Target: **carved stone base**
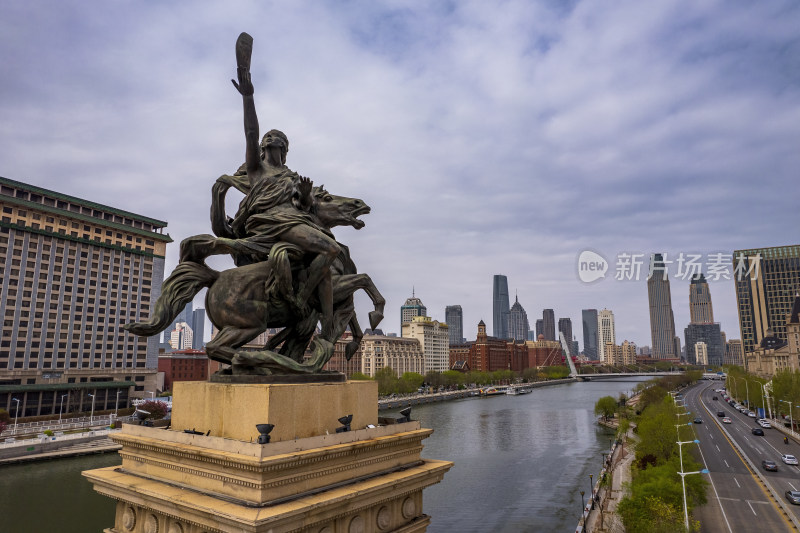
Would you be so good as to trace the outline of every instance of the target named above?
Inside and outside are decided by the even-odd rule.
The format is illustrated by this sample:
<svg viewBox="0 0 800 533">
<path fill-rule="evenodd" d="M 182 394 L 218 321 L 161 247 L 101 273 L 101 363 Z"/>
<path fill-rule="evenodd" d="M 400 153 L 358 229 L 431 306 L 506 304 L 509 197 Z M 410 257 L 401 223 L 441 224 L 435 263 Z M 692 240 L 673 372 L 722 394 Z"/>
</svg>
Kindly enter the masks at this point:
<svg viewBox="0 0 800 533">
<path fill-rule="evenodd" d="M 122 445 L 122 465 L 83 472 L 97 491 L 117 500 L 115 524 L 106 533 L 135 533 L 310 532 L 315 533 L 424 532 L 431 519 L 423 513 L 422 489 L 440 481 L 453 463 L 421 459 L 422 442 L 433 430 L 420 428 L 419 422 L 412 422 L 367 428 L 361 423 L 350 432 L 321 434 L 305 438 L 261 444 L 211 435 L 188 434 L 180 431 L 125 425 L 121 433 L 111 438 Z M 177 388 L 173 401 L 176 406 L 186 401 Z M 377 419 L 377 402 L 372 402 L 370 410 Z M 302 409 L 294 416 L 302 417 Z"/>
<path fill-rule="evenodd" d="M 255 424 L 271 424 L 275 426 L 270 435 L 272 443 L 334 433 L 342 425 L 337 419 L 350 414 L 354 415 L 350 426 L 354 429 L 377 424 L 377 383 L 373 381 L 350 381 L 345 383 L 269 384 L 231 384 L 200 382 L 175 382 L 174 387 L 174 397 L 172 415 L 172 430 L 194 430 L 204 434 L 244 441 L 256 441 L 259 435 Z"/>
</svg>

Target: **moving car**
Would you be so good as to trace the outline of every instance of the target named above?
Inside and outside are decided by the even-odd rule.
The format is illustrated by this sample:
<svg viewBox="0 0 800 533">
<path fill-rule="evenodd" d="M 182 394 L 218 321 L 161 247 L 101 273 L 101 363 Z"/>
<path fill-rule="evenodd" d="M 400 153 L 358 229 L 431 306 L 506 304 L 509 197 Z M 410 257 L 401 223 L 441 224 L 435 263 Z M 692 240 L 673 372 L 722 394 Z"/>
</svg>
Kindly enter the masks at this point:
<svg viewBox="0 0 800 533">
<path fill-rule="evenodd" d="M 750 432 L 754 435 L 760 436 L 764 436 L 764 434 L 763 429 L 759 428 L 753 428 Z"/>
<path fill-rule="evenodd" d="M 718 399 L 717 396 L 713 396 L 712 400 L 713 399 L 715 401 L 719 400 Z"/>
<path fill-rule="evenodd" d="M 726 416 L 724 411 L 718 411 L 717 414 L 718 417 L 722 417 Z"/>
<path fill-rule="evenodd" d="M 723 418 L 722 422 L 726 424 L 730 424 L 732 422 L 730 418 L 728 417 L 724 417 L 726 418 Z"/>
<path fill-rule="evenodd" d="M 796 457 L 793 455 L 789 454 L 783 455 L 782 453 L 781 457 L 782 461 L 786 464 L 791 465 L 798 465 L 798 461 Z"/>
<path fill-rule="evenodd" d="M 762 419 L 758 420 L 759 425 L 763 428 L 771 428 L 771 424 L 766 420 L 765 419 Z"/>
<path fill-rule="evenodd" d="M 800 491 L 789 490 L 785 492 L 785 495 L 787 499 L 791 503 L 796 505 L 800 505 Z"/>
<path fill-rule="evenodd" d="M 769 460 L 763 460 L 762 462 L 762 466 L 765 470 L 770 471 L 777 472 L 778 470 L 777 464 L 773 461 Z"/>
<path fill-rule="evenodd" d="M 693 424 L 702 424 L 702 419 L 698 417 L 696 417 L 693 422 L 695 423 Z"/>
</svg>

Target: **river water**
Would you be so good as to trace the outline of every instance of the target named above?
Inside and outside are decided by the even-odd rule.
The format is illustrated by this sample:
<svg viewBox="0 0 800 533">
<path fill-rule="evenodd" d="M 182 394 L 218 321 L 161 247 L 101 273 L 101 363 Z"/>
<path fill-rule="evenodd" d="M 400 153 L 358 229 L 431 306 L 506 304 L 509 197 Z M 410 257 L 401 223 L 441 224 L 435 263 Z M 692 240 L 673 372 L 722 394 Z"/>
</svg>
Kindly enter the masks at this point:
<svg viewBox="0 0 800 533">
<path fill-rule="evenodd" d="M 414 407 L 411 416 L 435 432 L 424 443 L 423 457 L 453 461 L 455 465 L 445 476 L 443 482 L 427 489 L 424 494 L 424 511 L 433 517 L 429 533 L 573 531 L 581 512 L 580 490 L 590 491 L 589 474 L 597 475 L 601 467 L 602 453 L 608 451 L 611 434 L 596 424 L 593 407 L 599 397 L 628 391 L 634 387 L 635 381 L 575 383 L 535 389 L 528 395 L 465 399 Z M 33 533 L 57 531 L 63 533 L 100 532 L 114 523 L 114 502 L 95 493 L 80 471 L 119 464 L 119 455 L 112 453 L 46 462 L 0 467 L 0 533 Z"/>
</svg>

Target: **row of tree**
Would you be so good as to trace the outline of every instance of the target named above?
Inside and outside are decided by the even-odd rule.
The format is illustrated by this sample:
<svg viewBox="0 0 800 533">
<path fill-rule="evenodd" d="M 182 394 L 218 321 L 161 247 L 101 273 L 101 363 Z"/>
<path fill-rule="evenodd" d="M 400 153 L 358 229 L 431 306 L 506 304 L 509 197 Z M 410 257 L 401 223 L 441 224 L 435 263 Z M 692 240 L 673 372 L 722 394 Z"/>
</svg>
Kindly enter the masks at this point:
<svg viewBox="0 0 800 533">
<path fill-rule="evenodd" d="M 632 469 L 632 479 L 629 495 L 622 499 L 618 508 L 626 529 L 629 533 L 676 533 L 685 531 L 683 512 L 683 493 L 680 475 L 681 463 L 678 442 L 695 440 L 692 427 L 687 425 L 680 425 L 679 413 L 686 410 L 677 406 L 668 391 L 685 386 L 700 378 L 703 373 L 694 371 L 678 376 L 670 376 L 638 385 L 640 395 L 635 410 L 621 408 L 620 416 L 630 417 L 637 423 L 634 430 L 638 438 L 635 448 L 635 459 Z M 700 475 L 686 476 L 686 501 L 690 512 L 693 507 L 706 503 L 706 491 L 707 481 Z M 695 456 L 697 452 L 696 444 L 684 445 L 682 471 L 697 471 L 702 468 Z M 699 530 L 699 522 L 690 524 L 692 530 Z"/>
<path fill-rule="evenodd" d="M 520 373 L 509 370 L 500 370 L 492 372 L 480 372 L 474 371 L 465 373 L 452 370 L 441 372 L 431 371 L 423 375 L 409 371 L 398 377 L 393 369 L 386 367 L 376 372 L 374 380 L 378 382 L 380 395 L 416 393 L 423 386 L 435 389 L 443 388 L 450 389 L 464 389 L 473 384 L 478 386 L 508 384 L 520 382 L 527 383 L 544 380 L 561 379 L 568 377 L 570 371 L 564 366 L 552 366 L 539 369 L 530 368 Z M 351 379 L 364 380 L 374 379 L 364 374 L 356 373 L 351 375 Z"/>
</svg>

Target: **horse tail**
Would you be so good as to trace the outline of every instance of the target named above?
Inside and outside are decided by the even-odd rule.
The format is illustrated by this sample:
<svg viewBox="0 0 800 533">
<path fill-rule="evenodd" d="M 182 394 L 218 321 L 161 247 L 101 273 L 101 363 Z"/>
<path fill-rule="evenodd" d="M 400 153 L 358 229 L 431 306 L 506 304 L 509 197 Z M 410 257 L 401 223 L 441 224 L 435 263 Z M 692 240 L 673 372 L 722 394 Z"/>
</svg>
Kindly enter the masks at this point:
<svg viewBox="0 0 800 533">
<path fill-rule="evenodd" d="M 219 272 L 211 269 L 204 264 L 192 262 L 182 262 L 175 268 L 170 276 L 165 280 L 161 293 L 154 306 L 153 312 L 149 319 L 145 321 L 125 324 L 124 329 L 140 336 L 150 336 L 155 335 L 165 330 L 185 307 L 203 288 L 211 286 L 219 276 Z"/>
</svg>

